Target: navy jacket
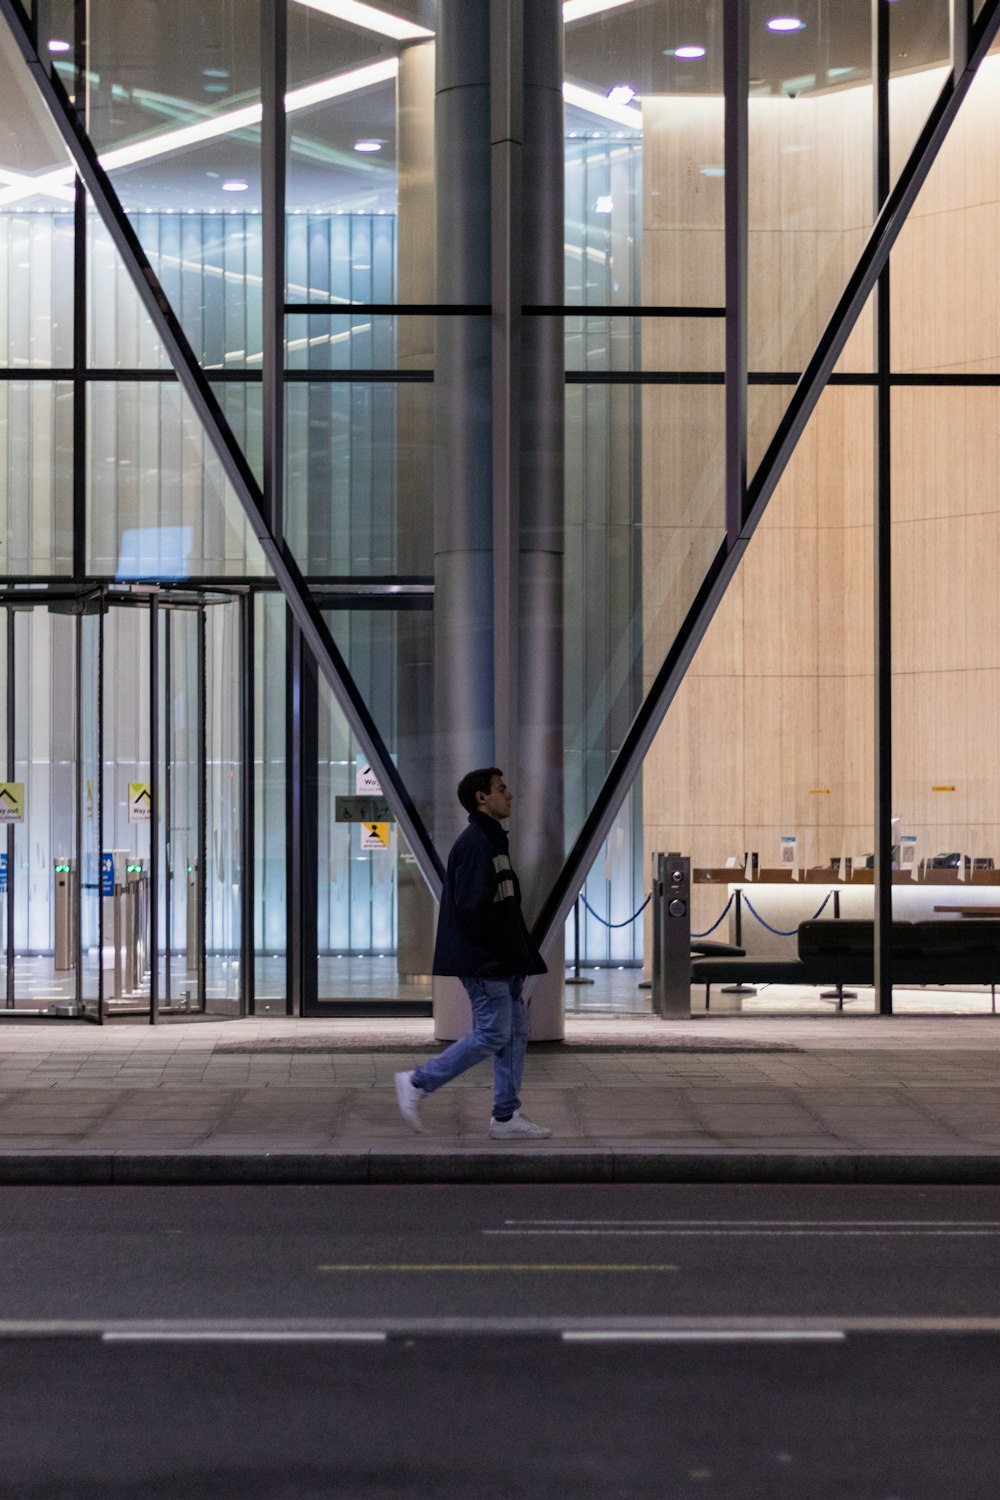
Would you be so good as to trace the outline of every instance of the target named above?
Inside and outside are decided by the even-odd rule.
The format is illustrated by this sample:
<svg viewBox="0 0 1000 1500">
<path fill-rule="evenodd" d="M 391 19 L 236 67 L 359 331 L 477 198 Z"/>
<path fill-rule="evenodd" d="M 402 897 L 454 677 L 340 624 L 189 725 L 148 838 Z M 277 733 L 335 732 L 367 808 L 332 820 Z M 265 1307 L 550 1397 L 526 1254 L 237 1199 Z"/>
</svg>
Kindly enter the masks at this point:
<svg viewBox="0 0 1000 1500">
<path fill-rule="evenodd" d="M 509 859 L 507 833 L 496 819 L 477 811 L 469 815 L 469 827 L 458 837 L 449 856 L 440 908 L 433 967 L 433 974 L 473 978 L 513 977 L 546 972 L 546 965 L 531 941 L 521 910 L 519 884 Z"/>
</svg>

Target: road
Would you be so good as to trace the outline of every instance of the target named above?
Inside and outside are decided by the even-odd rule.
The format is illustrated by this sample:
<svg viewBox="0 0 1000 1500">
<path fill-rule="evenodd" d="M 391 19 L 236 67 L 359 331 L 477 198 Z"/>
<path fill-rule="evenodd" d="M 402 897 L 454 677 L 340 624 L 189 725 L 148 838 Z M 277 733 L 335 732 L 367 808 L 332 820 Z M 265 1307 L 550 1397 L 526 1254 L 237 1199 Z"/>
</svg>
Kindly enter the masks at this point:
<svg viewBox="0 0 1000 1500">
<path fill-rule="evenodd" d="M 994 1500 L 1000 1489 L 1000 1190 L 752 1187 L 477 1187 L 0 1189 L 0 1498 L 14 1500 L 229 1500 L 391 1500 L 413 1496 L 461 1500 L 694 1496 L 802 1500 Z"/>
</svg>

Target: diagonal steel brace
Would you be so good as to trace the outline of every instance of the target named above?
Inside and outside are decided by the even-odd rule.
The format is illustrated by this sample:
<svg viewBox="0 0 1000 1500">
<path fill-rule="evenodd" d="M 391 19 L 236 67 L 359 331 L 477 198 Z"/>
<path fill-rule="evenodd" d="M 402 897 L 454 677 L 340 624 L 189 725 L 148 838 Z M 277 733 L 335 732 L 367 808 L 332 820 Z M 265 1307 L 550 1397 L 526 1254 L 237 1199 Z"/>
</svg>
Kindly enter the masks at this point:
<svg viewBox="0 0 1000 1500">
<path fill-rule="evenodd" d="M 266 520 L 263 493 L 179 322 L 61 81 L 47 71 L 38 53 L 30 22 L 20 0 L 0 0 L 0 12 L 83 181 L 136 287 L 142 303 L 162 339 L 174 369 L 245 512 L 295 620 L 363 752 L 379 778 L 386 799 L 411 848 L 423 876 L 435 899 L 440 897 L 443 874 L 442 862 L 372 717 L 284 539 L 275 538 Z"/>
<path fill-rule="evenodd" d="M 966 55 L 957 59 L 900 174 L 879 215 L 849 281 L 797 385 L 791 401 L 747 491 L 743 526 L 730 545 L 722 544 L 644 702 L 638 710 L 593 807 L 536 922 L 533 937 L 544 951 L 560 933 L 713 617 L 720 604 L 867 299 L 887 263 L 891 251 L 978 70 L 1000 31 L 1000 0 L 986 0 L 971 33 Z"/>
</svg>

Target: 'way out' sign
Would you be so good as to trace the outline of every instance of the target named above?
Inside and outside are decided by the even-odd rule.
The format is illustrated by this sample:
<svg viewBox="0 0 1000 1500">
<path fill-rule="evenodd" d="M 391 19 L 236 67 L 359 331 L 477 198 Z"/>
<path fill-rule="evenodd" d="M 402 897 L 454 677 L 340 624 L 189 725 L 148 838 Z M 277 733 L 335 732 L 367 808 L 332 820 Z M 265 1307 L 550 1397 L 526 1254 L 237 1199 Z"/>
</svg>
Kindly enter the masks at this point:
<svg viewBox="0 0 1000 1500">
<path fill-rule="evenodd" d="M 0 786 L 0 824 L 20 823 L 24 822 L 24 811 L 25 805 L 24 784 L 15 782 L 2 782 Z"/>
<path fill-rule="evenodd" d="M 150 783 L 130 783 L 128 790 L 128 817 L 129 823 L 146 823 L 150 821 L 151 798 Z"/>
</svg>

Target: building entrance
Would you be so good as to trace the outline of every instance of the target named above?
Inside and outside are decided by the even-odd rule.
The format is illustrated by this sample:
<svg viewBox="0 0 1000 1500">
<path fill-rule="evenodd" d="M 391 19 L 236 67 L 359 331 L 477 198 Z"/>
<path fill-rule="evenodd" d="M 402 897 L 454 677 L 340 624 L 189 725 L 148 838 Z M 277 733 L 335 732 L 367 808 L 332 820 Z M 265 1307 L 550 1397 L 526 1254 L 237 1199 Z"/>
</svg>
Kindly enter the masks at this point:
<svg viewBox="0 0 1000 1500">
<path fill-rule="evenodd" d="M 0 894 L 0 1008 L 8 1013 L 77 1016 L 100 1022 L 119 1016 L 234 1015 L 241 1011 L 242 877 L 243 862 L 240 595 L 221 591 L 118 589 L 101 586 L 81 591 L 6 591 L 0 594 Z"/>
</svg>

